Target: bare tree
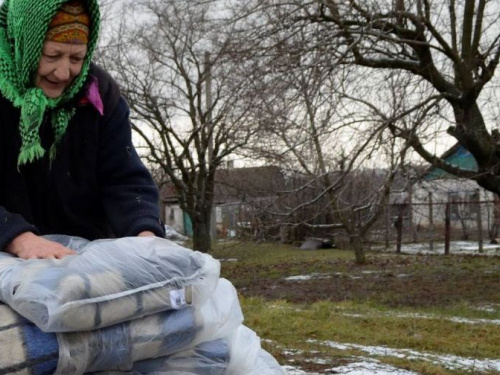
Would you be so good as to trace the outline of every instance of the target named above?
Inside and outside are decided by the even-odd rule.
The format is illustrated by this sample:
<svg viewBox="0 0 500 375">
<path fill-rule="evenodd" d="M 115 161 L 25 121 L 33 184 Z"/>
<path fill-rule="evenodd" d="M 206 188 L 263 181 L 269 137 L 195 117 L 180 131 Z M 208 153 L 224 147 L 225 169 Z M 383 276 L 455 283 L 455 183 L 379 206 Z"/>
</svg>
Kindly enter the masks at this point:
<svg viewBox="0 0 500 375">
<path fill-rule="evenodd" d="M 346 87 L 352 78 L 349 71 L 344 65 L 332 63 L 329 55 L 319 48 L 306 48 L 310 44 L 315 45 L 322 37 L 317 27 L 305 27 L 283 40 L 276 33 L 269 34 L 270 39 L 262 49 L 268 60 L 258 78 L 263 81 L 261 88 L 261 118 L 265 125 L 262 130 L 262 136 L 249 145 L 254 154 L 288 170 L 297 172 L 288 190 L 282 191 L 265 212 L 279 218 L 270 222 L 284 226 L 303 226 L 314 228 L 332 229 L 341 227 L 348 237 L 358 263 L 365 263 L 364 240 L 370 230 L 384 211 L 399 164 L 403 162 L 407 146 L 393 137 L 390 130 L 393 125 L 390 115 L 379 108 L 395 111 L 399 106 L 405 86 L 404 78 L 396 75 L 381 78 L 391 84 L 390 97 L 382 99 L 376 96 L 360 98 L 350 94 Z M 369 168 L 375 158 L 381 167 L 375 170 Z M 323 222 L 317 226 L 319 216 Z"/>
<path fill-rule="evenodd" d="M 244 12 L 265 12 L 267 21 L 266 35 L 280 36 L 282 41 L 289 41 L 291 36 L 316 24 L 323 39 L 313 38 L 303 48 L 322 50 L 328 54 L 331 60 L 358 67 L 364 78 L 360 87 L 366 87 L 373 77 L 386 72 L 404 72 L 409 78 L 414 91 L 405 98 L 405 104 L 392 114 L 388 126 L 394 135 L 403 139 L 426 161 L 455 175 L 475 180 L 482 187 L 496 193 L 500 193 L 500 137 L 497 129 L 487 125 L 487 120 L 496 121 L 498 102 L 494 95 L 494 77 L 500 57 L 500 14 L 497 2 L 489 0 L 396 0 L 351 0 L 347 1 L 325 0 L 300 1 L 256 0 L 245 3 Z M 444 133 L 450 135 L 471 152 L 478 163 L 478 171 L 465 170 L 449 164 L 439 158 L 430 146 L 435 144 L 435 137 Z M 385 88 L 383 84 L 369 87 L 371 93 Z M 415 117 L 416 110 L 424 118 Z M 428 133 L 431 128 L 437 129 L 432 133 Z"/>
<path fill-rule="evenodd" d="M 251 117 L 254 98 L 250 72 L 244 75 L 240 74 L 236 55 L 232 54 L 232 32 L 222 23 L 213 7 L 218 3 L 209 1 L 191 2 L 181 2 L 173 0 L 142 0 L 131 3 L 122 19 L 123 23 L 110 43 L 103 50 L 103 60 L 118 75 L 132 111 L 133 129 L 141 137 L 146 149 L 145 156 L 153 168 L 161 171 L 175 187 L 179 195 L 181 208 L 190 216 L 194 228 L 194 249 L 207 252 L 211 247 L 211 215 L 212 211 L 215 173 L 226 157 L 246 142 L 256 131 L 256 120 Z"/>
</svg>

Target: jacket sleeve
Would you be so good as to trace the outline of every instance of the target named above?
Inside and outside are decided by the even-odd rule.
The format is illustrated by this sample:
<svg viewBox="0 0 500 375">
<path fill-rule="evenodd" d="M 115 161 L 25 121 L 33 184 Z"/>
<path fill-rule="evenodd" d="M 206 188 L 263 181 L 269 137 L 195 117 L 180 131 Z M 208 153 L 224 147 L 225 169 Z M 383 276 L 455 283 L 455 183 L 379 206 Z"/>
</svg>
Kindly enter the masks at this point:
<svg viewBox="0 0 500 375">
<path fill-rule="evenodd" d="M 156 236 L 165 237 L 164 227 L 159 217 L 159 193 L 151 175 L 140 159 L 132 143 L 131 128 L 129 117 L 129 108 L 124 98 L 120 97 L 116 106 L 110 113 L 106 114 L 100 127 L 100 134 L 97 172 L 97 176 L 102 192 L 101 196 L 103 205 L 114 233 L 119 237 L 134 236 L 143 231 L 152 231 Z"/>
<path fill-rule="evenodd" d="M 21 215 L 8 212 L 3 206 L 0 206 L 0 251 L 5 251 L 5 247 L 16 237 L 20 234 L 27 232 L 32 232 L 38 235 L 38 229 L 33 225 L 27 222 Z"/>
<path fill-rule="evenodd" d="M 0 251 L 5 251 L 5 247 L 17 236 L 25 232 L 32 232 L 38 235 L 39 231 L 35 226 L 31 224 L 21 215 L 15 213 L 11 213 L 8 209 L 3 206 L 8 203 L 1 200 L 6 198 L 2 198 L 0 201 Z M 2 126 L 0 133 L 0 146 L 3 151 L 6 146 L 4 142 L 12 142 L 12 136 L 5 134 L 5 126 Z M 4 152 L 0 152 L 0 175 L 5 179 L 4 166 L 5 161 L 4 158 Z"/>
</svg>

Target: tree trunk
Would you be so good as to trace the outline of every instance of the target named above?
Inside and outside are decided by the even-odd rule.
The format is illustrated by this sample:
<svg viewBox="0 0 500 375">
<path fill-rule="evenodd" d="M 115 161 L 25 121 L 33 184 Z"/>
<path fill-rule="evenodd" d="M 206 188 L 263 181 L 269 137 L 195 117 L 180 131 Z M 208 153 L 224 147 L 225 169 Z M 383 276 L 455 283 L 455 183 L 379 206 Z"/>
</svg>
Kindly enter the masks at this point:
<svg viewBox="0 0 500 375">
<path fill-rule="evenodd" d="M 490 235 L 490 239 L 495 241 L 498 236 L 498 232 L 500 227 L 500 197 L 498 194 L 494 194 L 493 211 L 493 224 Z"/>
<path fill-rule="evenodd" d="M 358 264 L 364 264 L 366 263 L 366 259 L 363 247 L 363 243 L 360 237 L 358 236 L 351 235 L 350 238 L 350 243 L 353 250 L 354 250 L 356 262 Z"/>
<path fill-rule="evenodd" d="M 209 253 L 211 249 L 211 220 L 210 213 L 205 213 L 207 214 L 201 215 L 204 219 L 193 220 L 193 250 L 199 251 L 205 253 Z"/>
<path fill-rule="evenodd" d="M 449 128 L 448 132 L 456 138 L 474 157 L 478 165 L 477 183 L 485 189 L 495 193 L 500 193 L 500 161 L 494 139 L 488 132 L 480 109 L 475 101 L 465 106 L 460 106 L 452 102 L 457 126 Z"/>
</svg>

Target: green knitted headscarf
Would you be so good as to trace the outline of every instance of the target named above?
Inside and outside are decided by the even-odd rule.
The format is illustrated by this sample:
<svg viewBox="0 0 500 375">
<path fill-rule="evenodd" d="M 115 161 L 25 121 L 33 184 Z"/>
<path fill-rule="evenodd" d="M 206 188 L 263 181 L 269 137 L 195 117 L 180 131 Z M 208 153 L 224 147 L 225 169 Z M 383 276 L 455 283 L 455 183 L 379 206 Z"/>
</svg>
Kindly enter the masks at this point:
<svg viewBox="0 0 500 375">
<path fill-rule="evenodd" d="M 0 8 L 0 92 L 5 97 L 16 107 L 21 109 L 21 118 L 19 126 L 22 143 L 17 165 L 22 165 L 42 157 L 45 153 L 40 140 L 39 129 L 47 109 L 52 109 L 51 121 L 54 132 L 54 141 L 50 150 L 50 159 L 54 159 L 57 146 L 65 134 L 69 122 L 76 109 L 67 103 L 81 90 L 87 78 L 89 67 L 93 52 L 97 43 L 100 21 L 100 15 L 97 0 L 85 0 L 86 8 L 91 20 L 88 48 L 81 72 L 59 98 L 53 99 L 46 97 L 41 88 L 36 87 L 34 83 L 48 26 L 61 5 L 69 0 L 4 0 Z"/>
</svg>

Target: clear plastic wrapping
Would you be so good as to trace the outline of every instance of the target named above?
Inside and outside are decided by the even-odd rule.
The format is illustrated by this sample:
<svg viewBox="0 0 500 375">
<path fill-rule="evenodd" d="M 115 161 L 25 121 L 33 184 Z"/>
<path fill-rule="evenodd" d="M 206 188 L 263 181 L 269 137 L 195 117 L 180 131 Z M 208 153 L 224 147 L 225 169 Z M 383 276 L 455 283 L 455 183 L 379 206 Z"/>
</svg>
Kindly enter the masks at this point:
<svg viewBox="0 0 500 375">
<path fill-rule="evenodd" d="M 200 306 L 193 306 L 178 310 L 171 310 L 128 322 L 119 324 L 96 331 L 68 333 L 61 333 L 57 334 L 59 345 L 59 361 L 56 374 L 82 374 L 86 372 L 112 370 L 123 370 L 132 369 L 133 362 L 154 358 L 167 356 L 196 346 L 202 343 L 230 336 L 241 324 L 243 318 L 236 291 L 230 282 L 224 279 L 220 279 L 214 292 L 206 302 Z"/>
<path fill-rule="evenodd" d="M 129 323 L 124 323 L 94 331 L 78 333 L 60 333 L 56 334 L 43 332 L 5 305 L 0 304 L 2 323 L 0 331 L 0 341 L 3 349 L 0 353 L 0 374 L 17 374 L 20 368 L 29 368 L 32 375 L 55 374 L 86 374 L 91 373 L 149 375 L 283 375 L 283 371 L 275 359 L 260 347 L 260 339 L 253 331 L 241 324 L 242 316 L 234 288 L 227 280 L 221 279 L 213 295 L 198 311 L 190 307 L 184 309 L 165 312 L 142 318 Z"/>
<path fill-rule="evenodd" d="M 276 360 L 268 352 L 261 348 L 260 339 L 254 331 L 243 325 L 240 325 L 229 338 L 229 342 L 231 358 L 225 375 L 284 375 L 284 371 Z"/>
<path fill-rule="evenodd" d="M 208 341 L 188 350 L 181 351 L 171 356 L 141 361 L 134 364 L 133 375 L 260 375 L 284 375 L 284 371 L 275 359 L 267 352 L 261 348 L 259 338 L 254 332 L 244 325 L 240 325 L 228 337 L 213 341 Z"/>
<path fill-rule="evenodd" d="M 208 255 L 184 248 L 168 240 L 154 237 L 132 237 L 109 240 L 88 241 L 59 236 L 57 240 L 74 248 L 79 254 L 66 257 L 60 260 L 43 259 L 21 260 L 0 251 L 0 299 L 46 332 L 69 332 L 93 330 L 164 311 L 182 308 L 192 304 L 201 305 L 212 293 L 216 286 L 221 264 Z"/>
<path fill-rule="evenodd" d="M 142 361 L 135 363 L 134 368 L 131 374 L 136 375 L 225 375 L 230 362 L 230 351 L 228 339 L 219 339 L 203 343 L 195 347 L 165 357 Z M 243 372 L 238 375 L 246 375 Z"/>
</svg>

